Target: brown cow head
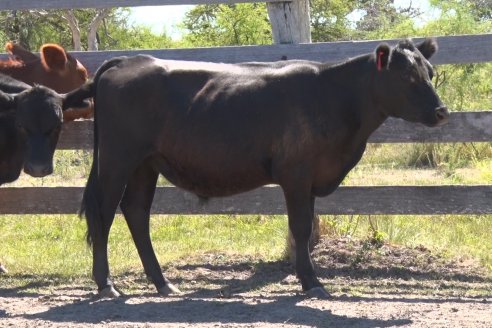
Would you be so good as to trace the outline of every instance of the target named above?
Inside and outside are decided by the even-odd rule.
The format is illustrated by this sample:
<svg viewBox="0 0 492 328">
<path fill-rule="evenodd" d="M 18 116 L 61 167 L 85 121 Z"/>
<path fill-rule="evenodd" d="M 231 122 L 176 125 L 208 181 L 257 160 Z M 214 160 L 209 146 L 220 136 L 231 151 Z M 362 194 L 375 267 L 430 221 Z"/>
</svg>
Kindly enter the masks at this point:
<svg viewBox="0 0 492 328">
<path fill-rule="evenodd" d="M 86 82 L 88 78 L 88 74 L 86 69 L 79 61 L 69 54 L 61 47 L 55 44 L 45 44 L 40 48 L 41 62 L 46 71 L 49 72 L 56 73 L 60 78 L 52 80 L 53 85 L 45 85 L 59 93 L 65 93 L 77 88 Z"/>
<path fill-rule="evenodd" d="M 40 50 L 40 56 L 36 55 L 16 44 L 10 42 L 6 44 L 6 49 L 20 65 L 11 65 L 10 69 L 4 68 L 0 69 L 0 71 L 16 79 L 32 85 L 43 85 L 59 93 L 66 93 L 77 88 L 86 82 L 88 78 L 88 73 L 84 66 L 76 59 L 65 51 L 61 46 L 54 44 L 44 44 Z M 64 121 L 71 121 L 80 118 L 90 118 L 93 114 L 93 107 L 89 107 L 75 111 L 68 110 L 64 113 Z"/>
</svg>

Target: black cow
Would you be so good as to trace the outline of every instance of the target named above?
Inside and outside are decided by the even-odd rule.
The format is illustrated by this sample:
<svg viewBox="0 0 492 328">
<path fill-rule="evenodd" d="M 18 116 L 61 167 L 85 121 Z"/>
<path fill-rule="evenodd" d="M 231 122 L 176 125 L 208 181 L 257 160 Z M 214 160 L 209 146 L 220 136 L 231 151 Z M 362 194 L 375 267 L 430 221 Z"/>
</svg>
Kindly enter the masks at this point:
<svg viewBox="0 0 492 328">
<path fill-rule="evenodd" d="M 53 169 L 53 156 L 61 129 L 64 95 L 59 95 L 51 89 L 41 86 L 32 87 L 11 77 L 0 73 L 0 185 L 14 181 L 18 178 L 23 168 L 26 173 L 34 177 L 42 177 L 52 173 Z M 83 102 L 76 105 L 80 108 L 90 106 L 89 102 Z M 0 273 L 8 271 L 0 262 Z"/>
<path fill-rule="evenodd" d="M 25 172 L 35 177 L 41 177 L 52 173 L 52 158 L 61 127 L 61 116 L 62 98 L 51 90 L 41 86 L 37 87 L 28 86 L 24 89 L 19 91 L 14 94 L 10 93 L 0 92 L 0 184 L 13 181 L 18 178 L 23 167 Z"/>
<path fill-rule="evenodd" d="M 315 198 L 332 193 L 363 155 L 369 135 L 390 116 L 435 127 L 446 122 L 449 114 L 432 86 L 433 69 L 428 60 L 438 48 L 434 39 L 428 39 L 416 47 L 410 40 L 401 41 L 393 48 L 382 42 L 374 52 L 334 65 L 303 61 L 287 61 L 272 63 L 223 64 L 162 60 L 148 56 L 120 57 L 108 61 L 100 67 L 93 80 L 68 96 L 68 102 L 94 96 L 95 104 L 94 160 L 83 198 L 81 213 L 85 215 L 88 226 L 88 240 L 93 249 L 93 275 L 101 296 L 119 296 L 110 279 L 107 252 L 108 235 L 118 204 L 124 214 L 146 272 L 160 293 L 166 295 L 177 291 L 163 275 L 153 250 L 149 234 L 149 216 L 158 174 L 162 173 L 173 184 L 205 198 L 226 196 L 244 192 L 268 184 L 278 184 L 283 189 L 287 206 L 289 226 L 296 243 L 296 272 L 304 290 L 310 295 L 324 298 L 329 296 L 315 275 L 308 248 L 312 225 Z"/>
<path fill-rule="evenodd" d="M 62 119 L 62 111 L 64 96 L 59 94 L 48 88 L 41 86 L 31 86 L 0 73 L 0 185 L 17 180 L 23 168 L 26 173 L 34 177 L 42 177 L 52 173 L 53 169 L 52 159 L 61 129 Z M 87 105 L 84 103 L 80 103 L 79 108 Z"/>
</svg>

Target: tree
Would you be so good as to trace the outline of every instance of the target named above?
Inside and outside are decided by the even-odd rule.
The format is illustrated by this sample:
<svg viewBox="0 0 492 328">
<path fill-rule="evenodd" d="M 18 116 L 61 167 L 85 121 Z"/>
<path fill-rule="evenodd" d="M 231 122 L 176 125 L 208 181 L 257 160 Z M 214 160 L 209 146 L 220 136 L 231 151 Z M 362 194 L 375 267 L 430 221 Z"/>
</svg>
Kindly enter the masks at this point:
<svg viewBox="0 0 492 328">
<path fill-rule="evenodd" d="M 24 10 L 0 12 L 0 24 L 4 27 L 0 33 L 0 42 L 14 41 L 20 43 L 23 47 L 36 52 L 43 43 L 53 42 L 62 45 L 65 49 L 86 50 L 136 49 L 174 46 L 173 42 L 164 32 L 160 35 L 154 35 L 149 28 L 130 25 L 128 22 L 129 10 L 125 8 L 119 9 L 87 9 L 65 10 Z"/>
<path fill-rule="evenodd" d="M 324 0 L 311 0 L 311 32 L 313 42 L 326 42 L 338 40 L 351 40 L 354 33 L 350 22 L 349 15 L 357 8 L 357 4 L 355 0 L 350 0 L 346 1 L 342 0 L 332 0 L 328 1 Z"/>
<path fill-rule="evenodd" d="M 253 44 L 272 44 L 271 30 L 265 3 L 248 3 L 246 4 L 216 5 L 199 5 L 190 10 L 185 16 L 182 26 L 187 32 L 184 37 L 185 44 L 192 46 L 244 45 Z"/>
<path fill-rule="evenodd" d="M 38 50 L 41 44 L 48 42 L 55 42 L 60 44 L 65 47 L 71 47 L 71 35 L 64 20 L 61 16 L 59 11 L 31 10 L 17 10 L 13 11 L 6 11 L 0 12 L 0 23 L 3 28 L 3 42 L 14 40 L 25 48 L 34 51 Z"/>
</svg>

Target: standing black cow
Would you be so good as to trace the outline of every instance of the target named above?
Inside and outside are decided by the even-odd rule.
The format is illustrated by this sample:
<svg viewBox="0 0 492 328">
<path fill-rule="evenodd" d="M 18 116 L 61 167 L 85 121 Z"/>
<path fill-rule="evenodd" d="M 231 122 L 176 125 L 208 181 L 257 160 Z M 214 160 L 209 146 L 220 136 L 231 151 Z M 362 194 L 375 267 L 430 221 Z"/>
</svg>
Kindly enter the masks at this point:
<svg viewBox="0 0 492 328">
<path fill-rule="evenodd" d="M 94 96 L 95 106 L 94 161 L 84 194 L 81 213 L 85 213 L 88 226 L 88 240 L 93 246 L 93 275 L 101 296 L 119 296 L 110 279 L 107 252 L 108 235 L 118 204 L 124 214 L 147 275 L 151 278 L 159 293 L 166 295 L 177 291 L 163 275 L 153 250 L 149 234 L 149 217 L 158 174 L 162 173 L 173 184 L 203 197 L 221 197 L 243 192 L 268 184 L 278 184 L 284 190 L 290 227 L 296 242 L 296 272 L 304 291 L 313 296 L 329 297 L 315 274 L 308 249 L 313 217 L 315 197 L 328 195 L 333 192 L 362 156 L 369 136 L 390 116 L 434 126 L 443 124 L 449 115 L 432 86 L 433 69 L 428 60 L 436 51 L 437 45 L 433 39 L 428 39 L 416 47 L 409 39 L 392 48 L 383 43 L 373 52 L 336 65 L 302 61 L 289 61 L 270 63 L 221 64 L 162 60 L 146 56 L 114 58 L 101 66 L 92 82 L 69 95 L 68 102 Z"/>
<path fill-rule="evenodd" d="M 61 129 L 62 119 L 62 111 L 64 96 L 59 94 L 48 88 L 40 86 L 30 87 L 32 86 L 0 73 L 0 185 L 14 181 L 18 178 L 23 168 L 26 173 L 34 177 L 42 177 L 52 173 L 53 169 L 52 160 Z M 5 268 L 0 262 L 0 272 L 6 272 Z"/>
</svg>

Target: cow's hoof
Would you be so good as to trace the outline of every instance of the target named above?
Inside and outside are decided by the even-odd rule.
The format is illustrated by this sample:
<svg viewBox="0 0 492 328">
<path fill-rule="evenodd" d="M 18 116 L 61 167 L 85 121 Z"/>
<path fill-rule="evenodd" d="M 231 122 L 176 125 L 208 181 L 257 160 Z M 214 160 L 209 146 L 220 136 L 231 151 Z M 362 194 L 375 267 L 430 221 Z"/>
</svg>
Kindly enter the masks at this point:
<svg viewBox="0 0 492 328">
<path fill-rule="evenodd" d="M 158 293 L 163 296 L 175 295 L 179 295 L 183 293 L 176 287 L 172 284 L 171 283 L 167 283 L 166 285 L 158 289 Z"/>
<path fill-rule="evenodd" d="M 0 274 L 8 273 L 8 271 L 1 263 L 0 266 Z"/>
<path fill-rule="evenodd" d="M 100 291 L 99 292 L 99 297 L 102 298 L 117 298 L 121 296 L 119 292 L 112 286 L 104 288 Z"/>
<path fill-rule="evenodd" d="M 311 289 L 307 291 L 306 290 L 306 294 L 309 298 L 324 299 L 330 299 L 331 297 L 329 293 L 322 287 L 315 287 Z"/>
</svg>

